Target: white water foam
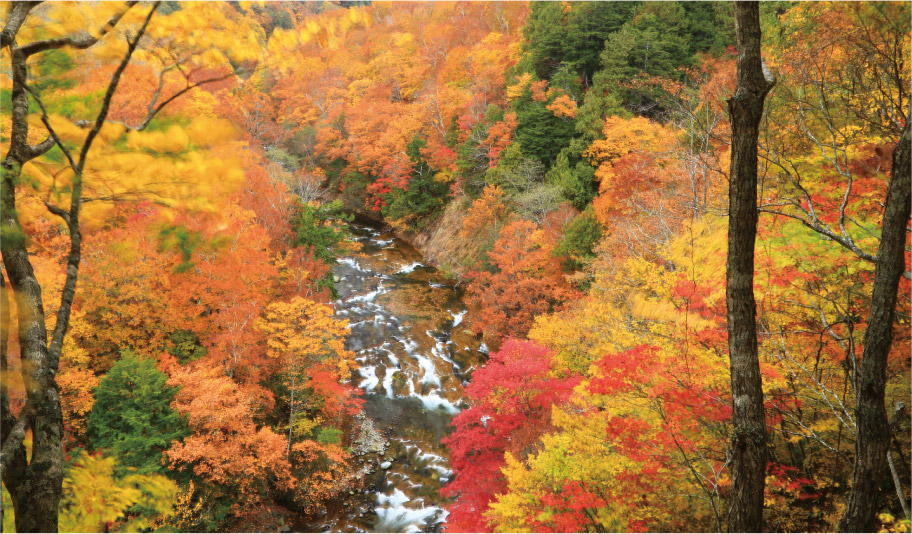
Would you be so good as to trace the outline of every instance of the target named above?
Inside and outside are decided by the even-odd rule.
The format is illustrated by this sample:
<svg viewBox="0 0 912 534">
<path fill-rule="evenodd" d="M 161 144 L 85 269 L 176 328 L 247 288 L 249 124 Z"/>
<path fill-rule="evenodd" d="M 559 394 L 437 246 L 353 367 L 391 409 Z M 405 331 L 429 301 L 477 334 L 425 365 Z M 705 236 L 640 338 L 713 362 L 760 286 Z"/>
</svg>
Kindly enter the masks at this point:
<svg viewBox="0 0 912 534">
<path fill-rule="evenodd" d="M 344 258 L 339 258 L 336 260 L 338 264 L 339 263 L 348 265 L 354 269 L 362 272 L 366 272 L 355 259 L 348 257 Z"/>
<path fill-rule="evenodd" d="M 444 398 L 440 397 L 436 390 L 426 395 L 415 395 L 428 409 L 436 409 L 441 408 L 452 414 L 458 413 L 461 410 L 450 401 Z"/>
<path fill-rule="evenodd" d="M 383 381 L 383 385 L 386 391 L 387 397 L 392 398 L 395 396 L 393 389 L 393 376 L 397 369 L 390 367 L 386 369 L 385 374 Z"/>
<path fill-rule="evenodd" d="M 364 295 L 352 297 L 347 300 L 346 303 L 358 302 L 362 302 L 369 303 L 373 302 L 375 298 L 379 295 L 387 292 L 388 290 L 383 287 L 382 283 L 380 283 L 376 290 L 370 292 Z"/>
<path fill-rule="evenodd" d="M 395 274 L 407 274 L 413 272 L 416 268 L 424 266 L 421 262 L 415 262 L 405 265 L 401 265 L 399 270 Z"/>
<path fill-rule="evenodd" d="M 410 501 L 407 495 L 395 487 L 391 495 L 377 494 L 378 507 L 376 511 L 378 519 L 376 530 L 383 532 L 422 532 L 427 523 L 435 514 L 440 513 L 444 518 L 446 512 L 438 507 L 423 507 L 414 509 L 403 506 Z"/>
<path fill-rule="evenodd" d="M 435 385 L 441 388 L 441 382 L 439 377 L 437 374 L 435 365 L 431 359 L 415 353 L 414 357 L 417 361 L 420 368 L 424 371 L 421 380 L 422 384 Z"/>
<path fill-rule="evenodd" d="M 365 391 L 373 390 L 380 384 L 380 380 L 375 373 L 376 367 L 372 366 L 362 366 L 364 367 L 359 367 L 358 372 L 365 379 L 357 386 Z"/>
</svg>

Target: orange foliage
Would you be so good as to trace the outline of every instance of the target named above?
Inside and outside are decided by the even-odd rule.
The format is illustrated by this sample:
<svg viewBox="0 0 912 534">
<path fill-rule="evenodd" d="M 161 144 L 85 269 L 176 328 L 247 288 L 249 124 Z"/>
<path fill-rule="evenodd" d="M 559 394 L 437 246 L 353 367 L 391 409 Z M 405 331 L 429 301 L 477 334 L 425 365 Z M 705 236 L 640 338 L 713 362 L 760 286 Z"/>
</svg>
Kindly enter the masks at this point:
<svg viewBox="0 0 912 534">
<path fill-rule="evenodd" d="M 509 213 L 504 193 L 497 185 L 489 185 L 484 188 L 482 195 L 474 201 L 463 221 L 463 226 L 460 233 L 461 237 L 466 238 L 477 236 L 484 232 L 489 232 L 495 237 L 499 231 L 500 226 Z"/>
<path fill-rule="evenodd" d="M 547 238 L 544 232 L 528 221 L 516 221 L 504 227 L 489 256 L 497 271 L 476 273 L 468 289 L 468 304 L 479 309 L 478 319 L 473 326 L 478 333 L 483 332 L 487 343 L 496 347 L 505 336 L 524 336 L 531 327 L 534 317 L 560 309 L 577 294 L 569 285 L 563 276 L 558 259 L 552 255 L 555 243 Z"/>
<path fill-rule="evenodd" d="M 165 454 L 171 465 L 179 471 L 189 470 L 209 483 L 233 489 L 237 499 L 233 507 L 234 513 L 240 513 L 245 507 L 257 504 L 271 487 L 288 490 L 294 486 L 290 465 L 286 457 L 287 441 L 267 427 L 258 427 L 254 419 L 267 404 L 260 391 L 242 387 L 224 375 L 220 368 L 203 365 L 196 365 L 186 368 L 172 367 L 169 384 L 182 387 L 173 404 L 179 412 L 187 415 L 192 435 L 175 444 Z"/>
</svg>

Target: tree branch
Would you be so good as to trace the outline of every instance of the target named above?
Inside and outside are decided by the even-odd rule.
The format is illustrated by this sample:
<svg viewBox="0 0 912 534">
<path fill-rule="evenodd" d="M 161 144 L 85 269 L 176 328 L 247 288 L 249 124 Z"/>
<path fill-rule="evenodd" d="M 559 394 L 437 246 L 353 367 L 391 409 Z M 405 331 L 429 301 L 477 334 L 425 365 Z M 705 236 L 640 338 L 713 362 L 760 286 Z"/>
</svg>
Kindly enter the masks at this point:
<svg viewBox="0 0 912 534">
<path fill-rule="evenodd" d="M 48 352 L 50 363 L 55 369 L 62 349 L 64 338 L 68 328 L 70 312 L 75 294 L 79 266 L 81 259 L 81 235 L 79 225 L 79 214 L 82 190 L 82 175 L 90 147 L 105 122 L 110 106 L 111 101 L 115 93 L 121 77 L 145 32 L 152 17 L 161 3 L 157 1 L 152 7 L 134 38 L 128 41 L 128 51 L 112 77 L 104 97 L 98 116 L 81 149 L 73 180 L 68 224 L 71 245 L 67 263 L 67 273 L 57 314 L 57 319 Z"/>
<path fill-rule="evenodd" d="M 11 415 L 7 381 L 8 371 L 8 347 L 11 319 L 9 294 L 6 285 L 6 281 L 2 271 L 0 271 L 0 376 L 0 411 L 0 436 L 5 436 L 10 433 L 15 423 L 15 418 Z"/>
<path fill-rule="evenodd" d="M 48 210 L 48 211 L 64 220 L 69 227 L 70 222 L 70 218 L 68 212 L 59 207 L 44 201 L 44 204 Z"/>
<path fill-rule="evenodd" d="M 780 211 L 761 207 L 759 211 L 765 213 L 787 217 L 798 221 L 808 228 L 836 242 L 856 254 L 859 258 L 872 263 L 876 261 L 875 257 L 862 250 L 852 241 L 848 241 L 842 236 L 836 234 L 827 227 L 822 226 L 798 216 Z"/>
<path fill-rule="evenodd" d="M 15 458 L 18 452 L 18 448 L 22 445 L 33 414 L 32 404 L 28 401 L 20 413 L 16 422 L 8 434 L 3 437 L 2 448 L 0 451 L 0 471 L 6 471 L 9 467 L 10 462 Z"/>
<path fill-rule="evenodd" d="M 126 3 L 127 7 L 125 10 L 112 16 L 105 24 L 98 33 L 98 37 L 88 36 L 79 38 L 75 37 L 66 37 L 36 41 L 23 46 L 19 47 L 19 51 L 26 57 L 48 50 L 61 48 L 67 46 L 71 46 L 78 49 L 85 49 L 91 47 L 108 34 L 118 23 L 125 14 L 138 2 L 134 0 Z"/>
<path fill-rule="evenodd" d="M 46 139 L 37 145 L 30 145 L 27 147 L 28 155 L 29 159 L 33 159 L 38 157 L 42 155 L 51 149 L 55 144 L 55 139 L 49 135 Z"/>
<path fill-rule="evenodd" d="M 129 44 L 127 53 L 112 77 L 102 102 L 102 106 L 95 121 L 94 125 L 89 132 L 80 152 L 78 164 L 77 174 L 81 174 L 83 170 L 88 152 L 94 140 L 100 131 L 106 120 L 110 105 L 122 75 L 130 61 L 133 54 L 139 42 L 145 33 L 147 26 L 161 2 L 156 2 L 150 10 L 143 24 L 132 41 L 127 40 Z M 71 205 L 71 212 L 73 208 Z"/>
<path fill-rule="evenodd" d="M 47 110 L 39 96 L 29 85 L 22 83 L 23 86 L 28 93 L 32 95 L 42 112 L 41 120 L 45 127 L 49 133 L 49 139 L 59 146 L 67 159 L 71 168 L 76 172 L 76 164 L 69 149 L 64 144 L 50 124 L 48 118 Z M 43 145 L 48 141 L 46 140 L 40 144 Z"/>
<path fill-rule="evenodd" d="M 19 29 L 30 11 L 41 2 L 24 2 L 14 2 L 10 9 L 7 22 L 0 34 L 0 48 L 4 48 L 12 44 Z"/>
<path fill-rule="evenodd" d="M 144 130 L 155 116 L 167 105 L 184 94 L 195 88 L 199 87 L 205 84 L 221 81 L 229 78 L 234 74 L 227 74 L 222 76 L 211 78 L 187 85 L 187 86 L 170 97 L 152 109 L 152 105 L 154 105 L 154 100 L 150 105 L 150 112 L 139 127 L 135 128 L 135 130 L 140 131 Z"/>
<path fill-rule="evenodd" d="M 234 75 L 234 73 L 207 79 L 190 84 L 156 106 L 155 103 L 158 97 L 160 90 L 156 90 L 153 100 L 148 107 L 149 113 L 139 126 L 132 126 L 121 121 L 105 121 L 111 124 L 118 124 L 124 127 L 128 131 L 142 131 L 146 129 L 157 114 L 166 106 L 181 96 L 194 89 L 210 83 L 214 83 L 228 79 Z M 72 121 L 77 126 L 81 128 L 86 128 L 95 123 L 93 121 L 83 120 Z"/>
</svg>

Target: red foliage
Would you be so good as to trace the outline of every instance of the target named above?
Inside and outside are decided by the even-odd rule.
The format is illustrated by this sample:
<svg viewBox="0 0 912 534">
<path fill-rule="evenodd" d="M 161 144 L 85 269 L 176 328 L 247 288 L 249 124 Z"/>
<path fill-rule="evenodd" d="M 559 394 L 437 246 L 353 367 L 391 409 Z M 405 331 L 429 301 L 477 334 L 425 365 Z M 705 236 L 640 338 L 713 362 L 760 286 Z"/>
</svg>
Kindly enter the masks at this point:
<svg viewBox="0 0 912 534">
<path fill-rule="evenodd" d="M 576 481 L 567 481 L 556 492 L 546 491 L 542 497 L 541 501 L 543 505 L 548 507 L 552 515 L 547 522 L 530 521 L 530 525 L 538 532 L 580 532 L 585 531 L 585 527 L 591 523 L 591 519 L 587 515 L 587 511 L 607 506 L 607 502 L 596 493 L 597 489 L 588 484 Z"/>
<path fill-rule="evenodd" d="M 578 381 L 578 377 L 557 379 L 550 376 L 551 361 L 548 349 L 531 341 L 508 339 L 499 352 L 492 353 L 485 367 L 476 371 L 466 393 L 472 404 L 471 408 L 460 413 L 453 419 L 454 433 L 444 440 L 451 452 L 450 459 L 456 477 L 443 489 L 443 494 L 459 496 L 450 511 L 448 530 L 472 532 L 489 531 L 482 515 L 495 495 L 506 491 L 506 482 L 500 470 L 504 463 L 504 455 L 507 451 L 520 458 L 525 457 L 534 447 L 539 437 L 550 429 L 551 407 L 565 401 Z"/>
</svg>

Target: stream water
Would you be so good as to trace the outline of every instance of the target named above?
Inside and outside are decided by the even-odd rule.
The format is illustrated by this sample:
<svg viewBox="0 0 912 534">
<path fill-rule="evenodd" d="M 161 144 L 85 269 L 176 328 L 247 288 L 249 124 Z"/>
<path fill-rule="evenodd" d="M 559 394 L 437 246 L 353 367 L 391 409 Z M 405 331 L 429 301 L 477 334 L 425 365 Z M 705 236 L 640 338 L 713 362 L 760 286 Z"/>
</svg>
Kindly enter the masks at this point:
<svg viewBox="0 0 912 534">
<path fill-rule="evenodd" d="M 355 460 L 364 475 L 364 489 L 328 506 L 318 525 L 306 525 L 310 530 L 353 532 L 440 532 L 446 523 L 448 501 L 439 495 L 440 488 L 452 476 L 445 447 L 440 443 L 454 414 L 463 408 L 463 385 L 482 358 L 480 343 L 463 320 L 466 314 L 461 291 L 432 267 L 424 265 L 419 252 L 387 231 L 353 223 L 349 228 L 362 249 L 358 254 L 341 258 L 332 270 L 340 298 L 335 303 L 336 317 L 350 320 L 348 348 L 356 353 L 358 365 L 351 382 L 364 390 L 364 410 L 352 435 Z"/>
</svg>

